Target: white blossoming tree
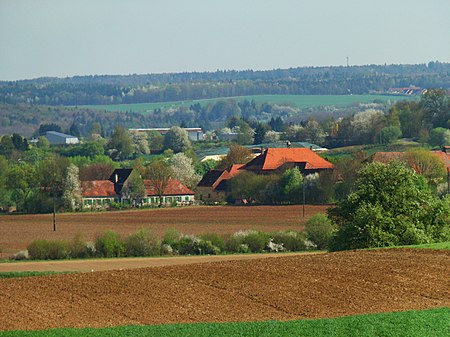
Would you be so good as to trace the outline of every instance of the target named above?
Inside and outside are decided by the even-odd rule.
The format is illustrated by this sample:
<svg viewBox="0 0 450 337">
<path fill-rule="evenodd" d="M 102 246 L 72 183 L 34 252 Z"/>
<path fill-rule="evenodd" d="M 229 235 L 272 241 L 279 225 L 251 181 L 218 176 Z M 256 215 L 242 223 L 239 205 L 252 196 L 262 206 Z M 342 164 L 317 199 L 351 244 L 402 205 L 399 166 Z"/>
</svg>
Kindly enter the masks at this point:
<svg viewBox="0 0 450 337">
<path fill-rule="evenodd" d="M 67 170 L 67 172 L 63 184 L 63 200 L 66 210 L 71 211 L 75 211 L 81 209 L 82 203 L 82 199 L 81 184 L 79 178 L 79 171 L 78 167 L 71 163 Z"/>
</svg>

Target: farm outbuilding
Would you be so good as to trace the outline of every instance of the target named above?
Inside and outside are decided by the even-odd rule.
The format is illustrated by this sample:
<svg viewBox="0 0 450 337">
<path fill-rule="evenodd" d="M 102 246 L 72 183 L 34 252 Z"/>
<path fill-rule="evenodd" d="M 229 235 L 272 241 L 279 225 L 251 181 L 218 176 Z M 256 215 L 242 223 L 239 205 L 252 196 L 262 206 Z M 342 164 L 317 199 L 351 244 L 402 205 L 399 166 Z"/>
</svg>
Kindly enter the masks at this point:
<svg viewBox="0 0 450 337">
<path fill-rule="evenodd" d="M 80 142 L 79 141 L 78 137 L 54 131 L 48 131 L 45 136 L 52 145 L 60 145 L 73 144 L 77 144 Z"/>
<path fill-rule="evenodd" d="M 183 128 L 183 130 L 187 132 L 188 136 L 191 141 L 196 141 L 203 140 L 204 138 L 204 134 L 201 128 Z M 164 136 L 170 129 L 171 128 L 139 128 L 135 129 L 129 129 L 129 131 L 136 132 L 148 132 L 155 131 L 159 133 Z"/>
</svg>

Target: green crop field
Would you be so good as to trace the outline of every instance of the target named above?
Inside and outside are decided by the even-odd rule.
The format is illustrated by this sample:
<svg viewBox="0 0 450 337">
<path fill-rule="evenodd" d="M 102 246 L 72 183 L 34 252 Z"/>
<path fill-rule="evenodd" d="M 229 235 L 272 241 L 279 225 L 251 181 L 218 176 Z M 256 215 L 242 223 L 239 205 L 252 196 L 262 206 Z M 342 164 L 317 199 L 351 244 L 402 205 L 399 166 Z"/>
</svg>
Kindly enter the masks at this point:
<svg viewBox="0 0 450 337">
<path fill-rule="evenodd" d="M 299 108 L 307 108 L 325 106 L 335 106 L 342 107 L 358 103 L 371 103 L 375 101 L 379 102 L 417 99 L 417 97 L 398 96 L 388 95 L 257 95 L 253 96 L 245 96 L 217 98 L 211 99 L 170 102 L 130 104 L 102 105 L 98 105 L 80 106 L 85 108 L 124 112 L 129 111 L 139 113 L 151 113 L 154 109 L 161 108 L 175 108 L 181 106 L 189 106 L 196 103 L 203 105 L 212 104 L 220 100 L 232 99 L 238 101 L 249 100 L 253 100 L 259 103 L 263 103 L 286 104 L 295 106 Z"/>
<path fill-rule="evenodd" d="M 183 324 L 144 326 L 127 326 L 95 329 L 91 328 L 81 329 L 53 329 L 41 331 L 18 331 L 0 332 L 0 336 L 124 336 L 135 336 L 139 335 L 164 337 L 187 336 L 197 337 L 208 336 L 281 336 L 285 337 L 294 336 L 360 336 L 420 336 L 435 337 L 448 336 L 450 325 L 450 308 L 445 308 L 431 310 L 376 314 L 346 317 L 331 319 L 305 320 L 282 322 L 277 321 L 261 322 L 211 323 Z"/>
</svg>

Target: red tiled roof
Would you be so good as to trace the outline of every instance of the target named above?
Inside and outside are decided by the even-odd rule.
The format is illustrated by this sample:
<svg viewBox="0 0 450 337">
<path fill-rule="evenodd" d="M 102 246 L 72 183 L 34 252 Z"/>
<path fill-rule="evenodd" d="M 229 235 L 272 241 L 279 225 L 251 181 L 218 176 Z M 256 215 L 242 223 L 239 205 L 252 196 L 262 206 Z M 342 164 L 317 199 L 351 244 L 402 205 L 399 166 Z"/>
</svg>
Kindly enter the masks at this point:
<svg viewBox="0 0 450 337">
<path fill-rule="evenodd" d="M 170 179 L 172 180 L 169 180 L 163 195 L 194 195 L 195 193 L 186 186 L 179 181 L 175 179 Z M 144 184 L 146 188 L 146 192 L 147 196 L 156 196 L 158 195 L 153 185 L 152 185 L 150 180 L 144 180 Z"/>
<path fill-rule="evenodd" d="M 387 164 L 395 160 L 406 162 L 407 162 L 407 158 L 408 152 L 376 152 L 371 156 L 371 160 L 373 161 L 380 162 L 386 164 Z M 443 163 L 447 169 L 447 170 L 450 169 L 450 154 L 448 154 L 442 151 L 433 151 L 430 153 L 432 153 L 439 157 L 439 158 Z"/>
<path fill-rule="evenodd" d="M 118 197 L 114 189 L 114 183 L 108 180 L 97 180 L 93 181 L 81 181 L 82 195 L 84 197 Z"/>
<path fill-rule="evenodd" d="M 441 160 L 444 164 L 448 171 L 450 168 L 450 154 L 446 153 L 442 151 L 433 151 L 433 153 L 437 155 Z"/>
<path fill-rule="evenodd" d="M 244 164 L 234 164 L 227 170 L 229 173 L 229 178 L 231 178 L 235 176 L 240 173 L 239 169 L 246 165 Z"/>
<path fill-rule="evenodd" d="M 210 170 L 204 175 L 202 179 L 197 185 L 197 186 L 202 187 L 212 187 L 213 189 L 224 179 L 229 179 L 230 175 L 228 171 L 224 170 Z"/>
<path fill-rule="evenodd" d="M 306 148 L 268 148 L 264 153 L 245 165 L 242 169 L 247 170 L 261 170 L 265 171 L 270 170 L 275 170 L 286 163 L 295 163 L 297 164 L 304 163 L 306 168 L 310 170 L 319 169 L 332 169 L 335 167 L 331 163 L 321 157 L 311 150 Z"/>
<path fill-rule="evenodd" d="M 407 152 L 377 152 L 372 155 L 371 160 L 376 162 L 380 162 L 386 164 L 387 164 L 395 160 L 402 161 L 404 161 L 403 162 L 407 160 L 406 156 Z"/>
</svg>

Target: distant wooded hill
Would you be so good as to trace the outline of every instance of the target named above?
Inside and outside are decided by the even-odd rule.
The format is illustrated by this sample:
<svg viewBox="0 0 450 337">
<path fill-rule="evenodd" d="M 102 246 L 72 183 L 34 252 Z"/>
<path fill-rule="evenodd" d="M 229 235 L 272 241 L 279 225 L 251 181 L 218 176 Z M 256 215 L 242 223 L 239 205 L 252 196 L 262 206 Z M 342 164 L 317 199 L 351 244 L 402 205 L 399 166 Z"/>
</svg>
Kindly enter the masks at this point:
<svg viewBox="0 0 450 337">
<path fill-rule="evenodd" d="M 407 87 L 412 85 L 424 88 L 450 88 L 450 63 L 431 62 L 427 64 L 407 65 L 374 65 L 343 67 L 307 67 L 261 71 L 250 70 L 137 75 L 111 75 L 79 76 L 64 78 L 41 78 L 30 80 L 0 82 L 0 102 L 10 104 L 20 103 L 54 105 L 88 105 L 163 102 L 251 95 L 329 95 L 383 93 L 394 87 Z"/>
</svg>

